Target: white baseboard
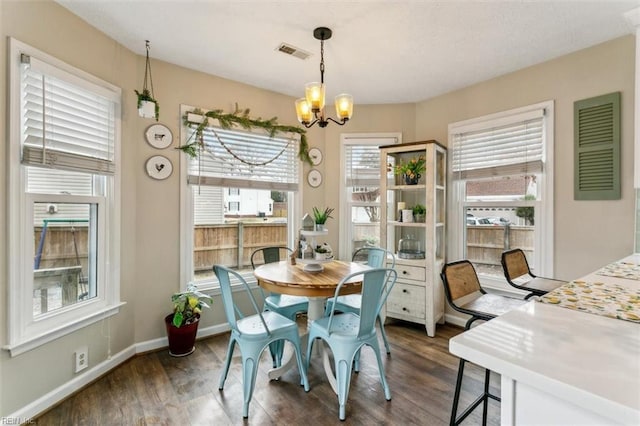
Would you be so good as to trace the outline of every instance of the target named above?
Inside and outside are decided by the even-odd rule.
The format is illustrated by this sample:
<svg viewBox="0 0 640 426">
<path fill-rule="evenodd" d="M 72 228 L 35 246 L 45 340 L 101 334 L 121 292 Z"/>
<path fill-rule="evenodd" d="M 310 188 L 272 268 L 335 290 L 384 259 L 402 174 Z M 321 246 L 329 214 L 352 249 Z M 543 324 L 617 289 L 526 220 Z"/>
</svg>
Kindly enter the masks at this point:
<svg viewBox="0 0 640 426">
<path fill-rule="evenodd" d="M 25 423 L 29 423 L 28 419 L 32 419 L 95 380 L 104 374 L 115 368 L 130 358 L 135 355 L 135 347 L 131 346 L 88 370 L 85 373 L 74 378 L 20 409 L 4 418 L 23 419 Z"/>
<path fill-rule="evenodd" d="M 29 421 L 83 388 L 137 354 L 153 351 L 168 347 L 168 341 L 166 337 L 163 337 L 139 343 L 132 345 L 113 356 L 89 369 L 82 374 L 74 378 L 27 405 L 3 418 L 12 419 L 22 419 L 21 423 L 30 423 Z M 231 329 L 227 323 L 198 329 L 197 339 L 224 333 Z"/>
<path fill-rule="evenodd" d="M 463 314 L 445 314 L 445 322 L 448 323 L 458 326 L 465 328 L 464 327 L 468 319 L 468 316 L 463 316 Z"/>
</svg>

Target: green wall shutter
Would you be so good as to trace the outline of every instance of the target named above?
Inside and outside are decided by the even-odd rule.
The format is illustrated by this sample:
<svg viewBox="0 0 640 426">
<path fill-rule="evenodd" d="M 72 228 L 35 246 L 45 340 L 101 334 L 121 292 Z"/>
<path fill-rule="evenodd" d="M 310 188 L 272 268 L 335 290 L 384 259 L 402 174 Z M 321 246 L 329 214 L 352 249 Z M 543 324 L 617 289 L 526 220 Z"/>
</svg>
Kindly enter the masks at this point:
<svg viewBox="0 0 640 426">
<path fill-rule="evenodd" d="M 620 157 L 620 92 L 613 93 L 574 102 L 574 199 L 579 200 L 612 200 L 621 198 Z"/>
</svg>

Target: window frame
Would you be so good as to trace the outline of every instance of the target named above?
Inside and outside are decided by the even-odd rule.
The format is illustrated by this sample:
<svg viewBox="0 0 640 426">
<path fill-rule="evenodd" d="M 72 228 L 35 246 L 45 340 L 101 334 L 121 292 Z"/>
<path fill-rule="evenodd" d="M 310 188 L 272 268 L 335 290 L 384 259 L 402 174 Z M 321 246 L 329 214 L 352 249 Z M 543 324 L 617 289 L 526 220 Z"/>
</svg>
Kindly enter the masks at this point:
<svg viewBox="0 0 640 426">
<path fill-rule="evenodd" d="M 339 248 L 339 257 L 343 260 L 351 260 L 353 250 L 352 215 L 352 207 L 362 206 L 363 202 L 353 202 L 348 197 L 348 192 L 346 182 L 346 147 L 354 145 L 373 145 L 378 146 L 402 143 L 402 132 L 382 132 L 380 133 L 341 133 L 340 138 L 340 207 L 340 218 L 339 231 L 340 235 Z M 384 201 L 379 201 L 380 208 L 384 208 Z M 380 200 L 384 200 L 385 195 L 380 193 Z"/>
<path fill-rule="evenodd" d="M 554 101 L 550 100 L 526 106 L 449 124 L 448 129 L 449 147 L 453 146 L 454 136 L 464 127 L 475 126 L 490 127 L 518 121 L 516 116 L 539 110 L 544 110 L 543 125 L 543 150 L 542 154 L 543 170 L 539 175 L 538 190 L 540 199 L 528 201 L 479 201 L 469 202 L 465 200 L 465 180 L 456 180 L 452 165 L 454 156 L 453 149 L 448 157 L 449 165 L 448 177 L 450 184 L 450 195 L 448 203 L 448 217 L 449 221 L 448 232 L 448 261 L 463 258 L 465 251 L 466 207 L 494 207 L 531 206 L 535 209 L 535 224 L 534 249 L 537 254 L 535 261 L 529 258 L 532 268 L 541 276 L 553 276 L 554 270 L 554 193 Z M 509 286 L 504 277 L 498 278 L 479 273 L 480 280 L 485 287 L 511 292 L 515 291 Z"/>
<path fill-rule="evenodd" d="M 13 248 L 8 254 L 8 339 L 3 349 L 10 351 L 11 356 L 15 356 L 118 313 L 121 305 L 120 296 L 120 201 L 117 195 L 120 191 L 121 89 L 88 73 L 78 69 L 54 57 L 15 39 L 9 38 L 9 108 L 8 191 L 8 246 Z M 115 97 L 114 152 L 115 174 L 107 176 L 103 196 L 87 196 L 27 193 L 26 180 L 26 166 L 21 163 L 22 144 L 21 69 L 20 54 L 26 54 L 74 76 L 113 93 Z M 98 257 L 98 294 L 94 298 L 53 311 L 35 320 L 33 314 L 33 255 L 34 251 L 33 226 L 33 202 L 87 202 L 98 205 L 98 237 L 97 246 L 103 255 Z"/>
<path fill-rule="evenodd" d="M 193 231 L 194 227 L 194 214 L 191 184 L 188 183 L 189 167 L 190 158 L 186 155 L 180 155 L 180 162 L 180 279 L 180 287 L 183 291 L 189 283 L 194 281 Z M 289 247 L 294 247 L 297 236 L 297 231 L 301 226 L 300 213 L 302 209 L 303 183 L 302 185 L 303 168 L 301 164 L 298 168 L 298 177 L 299 187 L 298 191 L 286 191 L 289 198 L 293 198 L 293 202 L 287 202 L 287 238 Z M 214 276 L 212 279 L 198 281 L 199 290 L 205 290 L 212 295 L 220 295 L 220 286 Z M 180 127 L 180 140 L 183 145 L 194 131 L 183 124 Z M 258 285 L 252 272 L 240 272 L 244 279 L 252 286 Z M 181 117 L 197 108 L 189 105 L 180 104 L 180 115 Z M 232 282 L 232 287 L 239 287 L 239 283 Z"/>
</svg>

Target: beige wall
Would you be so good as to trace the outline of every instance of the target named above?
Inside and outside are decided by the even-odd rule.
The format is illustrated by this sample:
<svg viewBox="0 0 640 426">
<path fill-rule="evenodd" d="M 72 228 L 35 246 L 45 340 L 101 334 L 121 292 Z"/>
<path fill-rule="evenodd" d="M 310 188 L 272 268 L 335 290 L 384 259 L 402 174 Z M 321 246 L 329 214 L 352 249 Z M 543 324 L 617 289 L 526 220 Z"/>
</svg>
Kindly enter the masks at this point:
<svg viewBox="0 0 640 426">
<path fill-rule="evenodd" d="M 324 130 L 316 128 L 309 130 L 309 145 L 321 148 L 325 159 L 319 167 L 325 178 L 323 185 L 315 190 L 304 184 L 303 211 L 310 212 L 312 205 L 339 207 L 339 142 L 341 133 L 402 132 L 404 141 L 434 138 L 446 144 L 449 122 L 549 99 L 556 99 L 556 165 L 556 270 L 566 277 L 585 272 L 631 251 L 634 212 L 631 188 L 631 152 L 633 97 L 633 38 L 623 38 L 613 42 L 432 100 L 415 104 L 365 106 L 356 104 L 354 119 L 345 127 L 331 125 Z M 3 38 L 11 36 L 114 84 L 123 89 L 122 180 L 121 299 L 126 302 L 118 315 L 13 358 L 5 351 L 0 351 L 0 416 L 10 414 L 77 377 L 72 371 L 74 350 L 86 344 L 89 348 L 89 365 L 94 366 L 131 345 L 165 337 L 163 318 L 168 312 L 170 295 L 179 289 L 179 161 L 181 153 L 172 149 L 159 151 L 174 163 L 174 173 L 166 181 L 156 181 L 145 176 L 144 167 L 145 160 L 158 152 L 143 141 L 144 130 L 153 122 L 137 117 L 133 90 L 141 88 L 145 59 L 132 53 L 51 1 L 0 2 L 0 31 Z M 573 202 L 571 192 L 571 158 L 570 109 L 574 100 L 615 90 L 623 91 L 624 185 L 623 200 L 614 202 Z M 152 64 L 155 93 L 161 104 L 161 121 L 179 138 L 179 107 L 181 103 L 230 111 L 235 104 L 251 108 L 252 115 L 265 118 L 275 116 L 284 124 L 296 124 L 292 98 L 154 60 Z M 0 245 L 0 269 L 3 273 L 0 290 L 0 343 L 6 343 L 6 264 L 7 246 Z M 224 323 L 220 299 L 216 298 L 213 309 L 204 313 L 203 326 Z M 0 223 L 6 224 L 6 174 L 0 173 Z M 337 248 L 339 216 L 329 222 L 330 244 Z M 6 42 L 0 45 L 0 80 L 6 82 Z M 6 135 L 6 105 L 0 103 L 0 134 Z M 6 144 L 0 152 L 0 164 L 6 164 Z M 6 99 L 6 84 L 0 84 L 0 99 Z M 0 228 L 0 241 L 6 241 L 6 225 Z M 603 208 L 612 213 L 601 219 Z M 601 237 L 600 243 L 589 237 Z M 305 176 L 310 166 L 304 165 Z"/>
<path fill-rule="evenodd" d="M 554 270 L 557 277 L 567 279 L 580 277 L 611 261 L 624 257 L 633 251 L 633 242 L 635 193 L 633 187 L 633 134 L 635 51 L 634 37 L 630 35 L 544 63 L 429 100 L 418 103 L 416 117 L 416 136 L 420 139 L 433 138 L 447 143 L 447 127 L 449 123 L 549 100 L 555 100 L 555 166 L 554 209 L 555 237 L 549 244 L 555 244 Z M 616 91 L 622 92 L 622 199 L 613 201 L 573 201 L 573 105 L 575 101 Z"/>
<path fill-rule="evenodd" d="M 160 153 L 145 142 L 143 136 L 146 128 L 154 122 L 137 117 L 134 89 L 140 89 L 144 73 L 144 57 L 135 55 L 53 2 L 0 2 L 1 29 L 3 37 L 11 36 L 118 86 L 123 89 L 122 178 L 121 298 L 126 304 L 118 315 L 13 358 L 5 351 L 0 351 L 0 416 L 12 413 L 73 379 L 73 353 L 80 346 L 88 345 L 90 367 L 135 344 L 165 337 L 163 318 L 170 310 L 169 296 L 179 289 L 179 174 L 180 152 L 172 149 L 160 151 L 173 162 L 174 172 L 166 181 L 151 180 L 144 171 L 144 163 L 150 156 Z M 251 109 L 252 115 L 267 118 L 276 116 L 281 124 L 297 124 L 292 98 L 152 59 L 155 94 L 161 105 L 160 122 L 168 126 L 178 140 L 181 120 L 179 114 L 180 103 L 210 109 L 219 108 L 229 112 L 237 104 Z M 320 148 L 326 155 L 321 167 L 326 177 L 325 183 L 316 190 L 304 185 L 303 212 L 316 205 L 338 206 L 336 166 L 339 162 L 339 130 L 324 131 L 316 127 L 308 131 L 309 144 Z M 413 136 L 414 105 L 360 106 L 360 117 L 348 125 L 349 131 L 404 131 Z M 220 299 L 216 297 L 212 310 L 204 312 L 202 327 L 225 323 Z M 6 274 L 0 288 L 0 340 L 6 342 Z M 6 224 L 6 175 L 0 176 L 0 218 Z M 0 105 L 0 130 L 6 135 L 6 104 Z M 0 74 L 5 82 L 6 44 L 2 44 Z M 6 272 L 6 248 L 0 247 L 0 264 Z M 333 243 L 337 248 L 337 225 L 339 217 L 334 215 Z M 6 164 L 6 150 L 0 152 L 0 164 Z M 6 228 L 1 228 L 0 239 L 6 242 Z M 3 83 L 0 87 L 3 95 L 6 89 Z M 23 380 L 26 371 L 30 380 Z"/>
</svg>

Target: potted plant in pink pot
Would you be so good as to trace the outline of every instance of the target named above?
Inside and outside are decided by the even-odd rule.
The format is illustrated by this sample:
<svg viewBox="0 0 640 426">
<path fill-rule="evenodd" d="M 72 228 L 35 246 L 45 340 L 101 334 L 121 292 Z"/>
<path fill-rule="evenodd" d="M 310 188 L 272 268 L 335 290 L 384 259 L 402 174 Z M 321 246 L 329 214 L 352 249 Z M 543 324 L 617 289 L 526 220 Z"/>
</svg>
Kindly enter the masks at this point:
<svg viewBox="0 0 640 426">
<path fill-rule="evenodd" d="M 176 293 L 172 295 L 171 300 L 173 304 L 173 313 L 165 317 L 165 322 L 169 344 L 169 351 L 170 355 L 178 357 L 190 355 L 195 349 L 195 343 L 201 310 L 204 308 L 209 308 L 213 300 L 210 296 L 198 291 L 196 286 L 190 282 L 185 292 Z"/>
</svg>

